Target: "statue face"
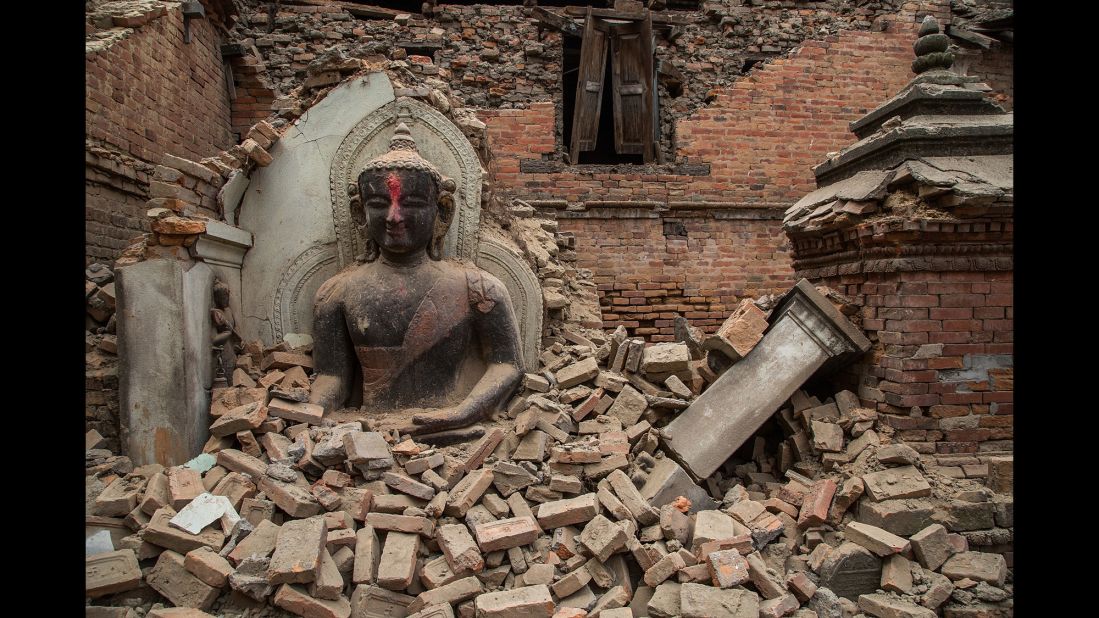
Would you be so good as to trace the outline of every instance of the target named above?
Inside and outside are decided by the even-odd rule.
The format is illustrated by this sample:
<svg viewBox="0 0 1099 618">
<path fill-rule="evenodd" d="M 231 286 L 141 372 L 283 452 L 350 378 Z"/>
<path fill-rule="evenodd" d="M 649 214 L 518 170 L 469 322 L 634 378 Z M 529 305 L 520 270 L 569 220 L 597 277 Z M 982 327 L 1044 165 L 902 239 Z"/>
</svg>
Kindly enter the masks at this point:
<svg viewBox="0 0 1099 618">
<path fill-rule="evenodd" d="M 368 237 L 374 240 L 384 253 L 403 255 L 425 250 L 431 239 L 438 210 L 437 190 L 431 175 L 413 170 L 367 171 L 360 179 L 360 190 L 365 211 Z"/>
</svg>

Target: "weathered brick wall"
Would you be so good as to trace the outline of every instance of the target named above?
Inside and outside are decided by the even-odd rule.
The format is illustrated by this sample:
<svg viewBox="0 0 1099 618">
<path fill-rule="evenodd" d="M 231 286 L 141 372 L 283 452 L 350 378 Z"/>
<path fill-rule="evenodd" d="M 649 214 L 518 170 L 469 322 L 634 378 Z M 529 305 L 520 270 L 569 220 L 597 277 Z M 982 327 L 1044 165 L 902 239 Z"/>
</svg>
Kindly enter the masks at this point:
<svg viewBox="0 0 1099 618">
<path fill-rule="evenodd" d="M 741 298 L 785 291 L 794 283 L 779 219 L 720 219 L 705 211 L 642 212 L 625 215 L 606 211 L 598 217 L 558 218 L 560 230 L 575 233 L 579 267 L 592 270 L 599 289 L 604 328 L 611 329 L 623 324 L 630 333 L 654 341 L 672 341 L 674 319 L 681 315 L 708 332 L 713 332 Z M 665 236 L 666 225 L 674 232 L 687 232 Z M 749 217 L 757 213 L 748 211 L 739 214 Z"/>
<path fill-rule="evenodd" d="M 160 163 L 166 153 L 194 160 L 213 155 L 235 143 L 230 130 L 230 109 L 220 51 L 221 41 L 211 13 L 208 19 L 191 20 L 191 43 L 183 43 L 183 19 L 178 3 L 164 3 L 164 13 L 134 27 L 93 28 L 86 45 L 86 132 L 88 147 L 86 174 L 86 262 L 115 260 L 130 239 L 149 229 L 144 218 L 151 164 Z M 106 166 L 98 164 L 102 159 L 113 159 L 116 163 Z"/>
<path fill-rule="evenodd" d="M 787 243 L 779 222 L 784 209 L 817 186 L 811 168 L 832 152 L 856 141 L 847 125 L 897 92 L 910 79 L 915 23 L 890 23 L 884 32 L 845 32 L 822 41 L 808 41 L 788 58 L 772 61 L 725 89 L 719 89 L 711 105 L 678 122 L 680 164 L 661 166 L 548 166 L 545 173 L 525 172 L 555 151 L 553 102 L 532 103 L 527 109 L 479 110 L 479 117 L 487 123 L 498 187 L 526 200 L 566 201 L 581 212 L 564 211 L 559 220 L 561 230 L 576 233 L 579 265 L 596 273 L 606 326 L 624 325 L 633 333 L 655 341 L 669 339 L 673 317 L 683 315 L 700 327 L 713 330 L 740 298 L 784 291 L 794 282 Z M 682 222 L 686 226 L 687 240 L 664 237 L 664 222 Z M 689 217 L 691 202 L 704 202 L 706 208 Z M 599 211 L 597 219 L 583 214 L 585 207 Z M 601 202 L 621 202 L 602 209 Z"/>
<path fill-rule="evenodd" d="M 949 456 L 970 456 L 1013 449 L 1013 273 L 1009 271 L 977 272 L 972 271 L 926 272 L 868 273 L 821 278 L 813 283 L 825 284 L 856 299 L 863 307 L 863 328 L 877 342 L 864 361 L 849 370 L 862 382 L 858 392 L 862 400 L 876 404 L 884 423 L 895 428 L 895 436 L 921 452 Z M 922 408 L 923 416 L 909 416 L 913 405 Z"/>
<path fill-rule="evenodd" d="M 1008 111 L 1013 111 L 1013 45 L 1005 43 L 993 44 L 992 49 L 984 50 L 972 60 L 967 68 L 967 74 L 979 76 L 993 89 L 991 96 L 996 100 Z"/>
</svg>

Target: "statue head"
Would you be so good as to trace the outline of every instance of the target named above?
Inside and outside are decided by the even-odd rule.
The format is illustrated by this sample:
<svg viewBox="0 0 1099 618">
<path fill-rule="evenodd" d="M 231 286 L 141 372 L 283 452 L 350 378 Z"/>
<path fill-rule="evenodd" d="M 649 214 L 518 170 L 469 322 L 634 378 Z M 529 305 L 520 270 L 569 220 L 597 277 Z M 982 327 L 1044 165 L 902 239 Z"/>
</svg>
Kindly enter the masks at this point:
<svg viewBox="0 0 1099 618">
<path fill-rule="evenodd" d="M 213 288 L 213 298 L 215 306 L 220 309 L 224 309 L 229 306 L 230 294 L 230 290 L 227 284 L 220 279 L 216 278 Z"/>
<path fill-rule="evenodd" d="M 382 253 L 392 258 L 408 257 L 424 250 L 431 259 L 441 260 L 443 240 L 453 218 L 454 209 L 453 194 L 455 183 L 441 174 L 436 167 L 419 155 L 415 142 L 407 126 L 400 122 L 391 140 L 388 152 L 367 162 L 358 176 L 357 185 L 358 201 L 352 203 L 353 216 L 364 231 L 367 249 L 365 260 L 372 261 Z"/>
</svg>

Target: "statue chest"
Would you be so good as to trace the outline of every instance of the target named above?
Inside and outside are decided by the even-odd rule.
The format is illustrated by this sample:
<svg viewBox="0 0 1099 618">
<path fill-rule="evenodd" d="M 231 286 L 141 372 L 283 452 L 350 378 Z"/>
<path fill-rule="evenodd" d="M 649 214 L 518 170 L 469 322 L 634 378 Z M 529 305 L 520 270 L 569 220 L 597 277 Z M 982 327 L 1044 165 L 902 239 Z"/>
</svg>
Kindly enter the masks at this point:
<svg viewBox="0 0 1099 618">
<path fill-rule="evenodd" d="M 352 302 L 345 302 L 344 313 L 348 331 L 355 347 L 378 347 L 395 348 L 404 347 L 414 341 L 443 339 L 451 331 L 469 328 L 468 311 L 468 297 L 463 281 L 397 281 L 380 282 L 355 295 Z"/>
</svg>

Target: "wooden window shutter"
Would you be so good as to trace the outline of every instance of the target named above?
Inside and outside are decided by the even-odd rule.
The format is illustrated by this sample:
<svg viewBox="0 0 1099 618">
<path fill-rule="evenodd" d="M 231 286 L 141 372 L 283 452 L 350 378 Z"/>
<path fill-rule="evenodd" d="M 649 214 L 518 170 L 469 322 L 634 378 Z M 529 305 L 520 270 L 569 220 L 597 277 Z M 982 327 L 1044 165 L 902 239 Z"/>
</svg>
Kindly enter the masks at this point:
<svg viewBox="0 0 1099 618">
<path fill-rule="evenodd" d="M 615 149 L 618 154 L 642 154 L 644 162 L 651 162 L 654 156 L 655 114 L 655 102 L 653 44 L 651 19 L 647 13 L 643 21 L 626 24 L 616 24 L 611 27 L 612 83 L 615 129 Z"/>
<path fill-rule="evenodd" d="M 570 153 L 571 163 L 576 164 L 579 160 L 579 152 L 595 150 L 597 141 L 607 55 L 607 34 L 596 26 L 596 19 L 589 14 L 585 20 L 574 107 Z"/>
</svg>

